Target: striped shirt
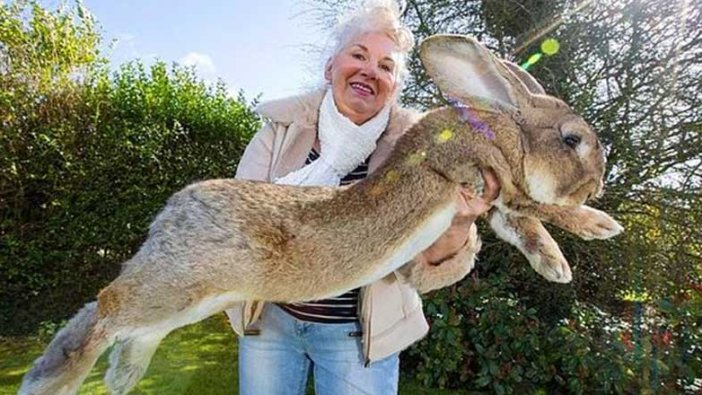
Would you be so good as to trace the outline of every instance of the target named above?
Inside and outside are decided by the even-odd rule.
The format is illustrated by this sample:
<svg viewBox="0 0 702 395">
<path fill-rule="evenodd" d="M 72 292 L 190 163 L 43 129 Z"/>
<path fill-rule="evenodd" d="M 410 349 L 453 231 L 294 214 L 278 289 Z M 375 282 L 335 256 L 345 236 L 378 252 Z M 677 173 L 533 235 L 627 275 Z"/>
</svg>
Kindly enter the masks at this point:
<svg viewBox="0 0 702 395">
<path fill-rule="evenodd" d="M 315 301 L 287 304 L 278 304 L 282 309 L 293 316 L 301 320 L 313 322 L 326 323 L 346 323 L 355 322 L 358 318 L 358 301 L 359 289 L 354 289 L 343 294 L 332 298 Z M 344 186 L 365 178 L 368 173 L 368 158 L 366 161 L 360 165 L 350 173 L 340 180 L 340 185 Z M 307 165 L 319 158 L 319 154 L 313 147 L 306 160 L 305 165 Z"/>
</svg>

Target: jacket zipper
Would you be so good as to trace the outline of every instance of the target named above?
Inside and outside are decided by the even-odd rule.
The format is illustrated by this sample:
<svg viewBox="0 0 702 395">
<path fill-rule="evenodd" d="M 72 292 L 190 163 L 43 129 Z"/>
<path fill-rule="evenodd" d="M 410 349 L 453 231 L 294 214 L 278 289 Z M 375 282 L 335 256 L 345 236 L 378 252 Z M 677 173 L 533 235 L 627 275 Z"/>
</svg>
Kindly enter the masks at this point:
<svg viewBox="0 0 702 395">
<path fill-rule="evenodd" d="M 365 362 L 363 366 L 368 367 L 370 364 L 370 354 L 371 332 L 371 325 L 372 307 L 370 295 L 369 296 L 371 285 L 365 287 L 363 294 L 362 292 L 363 298 L 363 310 L 361 315 L 363 327 L 363 340 Z"/>
</svg>

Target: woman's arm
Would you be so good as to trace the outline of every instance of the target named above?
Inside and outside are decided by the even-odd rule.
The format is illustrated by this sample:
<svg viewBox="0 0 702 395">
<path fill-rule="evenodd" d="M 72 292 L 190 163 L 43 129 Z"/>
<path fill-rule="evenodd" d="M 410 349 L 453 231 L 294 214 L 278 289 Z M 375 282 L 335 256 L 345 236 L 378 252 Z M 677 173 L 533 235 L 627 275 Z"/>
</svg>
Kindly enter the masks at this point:
<svg viewBox="0 0 702 395">
<path fill-rule="evenodd" d="M 410 284 L 420 293 L 424 293 L 451 285 L 462 279 L 472 270 L 477 252 L 480 250 L 481 244 L 475 224 L 471 224 L 466 243 L 452 254 L 443 257 L 439 262 L 426 260 L 425 254 L 420 254 L 411 261 L 396 271 L 404 280 Z"/>
<path fill-rule="evenodd" d="M 482 171 L 485 184 L 484 194 L 478 198 L 472 190 L 461 188 L 458 192 L 458 210 L 449 229 L 426 250 L 399 270 L 400 274 L 421 293 L 440 288 L 450 285 L 460 280 L 472 269 L 475 256 L 480 248 L 480 242 L 474 222 L 476 218 L 491 209 L 491 203 L 499 194 L 499 183 L 495 174 L 491 171 Z"/>
</svg>

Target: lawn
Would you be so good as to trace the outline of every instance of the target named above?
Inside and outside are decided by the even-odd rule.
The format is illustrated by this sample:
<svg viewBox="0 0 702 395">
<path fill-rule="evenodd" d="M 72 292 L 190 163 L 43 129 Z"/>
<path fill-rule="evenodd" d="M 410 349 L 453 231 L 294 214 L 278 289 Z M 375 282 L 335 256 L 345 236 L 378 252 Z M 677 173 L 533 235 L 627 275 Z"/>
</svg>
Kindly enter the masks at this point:
<svg viewBox="0 0 702 395">
<path fill-rule="evenodd" d="M 180 329 L 169 335 L 161 344 L 153 359 L 146 375 L 132 394 L 151 394 L 156 395 L 179 394 L 206 395 L 213 394 L 232 395 L 237 393 L 237 354 L 236 337 L 230 329 L 224 315 L 220 314 L 200 323 Z M 39 356 L 46 344 L 34 338 L 18 339 L 0 339 L 0 395 L 16 394 L 22 377 L 27 371 L 33 360 Z M 107 366 L 106 353 L 99 361 L 81 388 L 79 395 L 108 394 L 101 380 Z M 430 389 L 425 388 L 410 379 L 402 379 L 400 387 L 400 394 L 427 395 L 431 394 L 451 395 L 468 394 L 467 392 Z"/>
</svg>

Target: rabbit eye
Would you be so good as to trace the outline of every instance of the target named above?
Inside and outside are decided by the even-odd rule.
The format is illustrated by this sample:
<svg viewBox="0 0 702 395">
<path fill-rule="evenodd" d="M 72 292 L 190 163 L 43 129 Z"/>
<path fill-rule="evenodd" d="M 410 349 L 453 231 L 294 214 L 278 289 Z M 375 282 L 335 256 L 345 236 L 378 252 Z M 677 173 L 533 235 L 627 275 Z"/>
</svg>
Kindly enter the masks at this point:
<svg viewBox="0 0 702 395">
<path fill-rule="evenodd" d="M 581 139 L 579 136 L 570 134 L 564 137 L 563 140 L 564 143 L 571 148 L 575 149 L 579 143 L 580 143 Z"/>
</svg>

